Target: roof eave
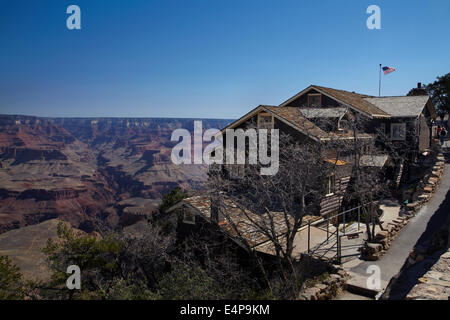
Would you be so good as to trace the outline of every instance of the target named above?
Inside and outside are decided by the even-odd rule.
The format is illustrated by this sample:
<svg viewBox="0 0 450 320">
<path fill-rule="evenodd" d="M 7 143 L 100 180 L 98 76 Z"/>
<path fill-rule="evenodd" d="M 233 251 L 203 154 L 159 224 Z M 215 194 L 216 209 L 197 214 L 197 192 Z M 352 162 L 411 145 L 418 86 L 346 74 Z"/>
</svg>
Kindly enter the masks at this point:
<svg viewBox="0 0 450 320">
<path fill-rule="evenodd" d="M 358 112 L 362 113 L 371 118 L 380 118 L 384 117 L 388 118 L 391 116 L 387 115 L 372 114 L 362 110 L 359 108 L 351 105 L 339 99 L 332 95 L 325 92 L 316 86 L 314 85 L 310 85 L 310 86 L 298 93 L 296 95 L 279 105 L 280 107 L 284 107 L 288 105 L 288 104 L 304 94 L 310 90 L 313 89 L 328 97 L 333 99 L 350 108 Z"/>
<path fill-rule="evenodd" d="M 300 128 L 296 125 L 284 118 L 272 111 L 265 106 L 263 105 L 259 105 L 259 106 L 255 108 L 239 119 L 229 125 L 223 129 L 221 131 L 222 135 L 227 129 L 232 129 L 248 120 L 251 116 L 256 115 L 258 112 L 263 111 L 270 113 L 273 116 L 284 123 L 295 129 L 301 133 L 304 134 L 319 143 L 321 138 L 311 134 L 310 132 L 306 132 Z"/>
</svg>

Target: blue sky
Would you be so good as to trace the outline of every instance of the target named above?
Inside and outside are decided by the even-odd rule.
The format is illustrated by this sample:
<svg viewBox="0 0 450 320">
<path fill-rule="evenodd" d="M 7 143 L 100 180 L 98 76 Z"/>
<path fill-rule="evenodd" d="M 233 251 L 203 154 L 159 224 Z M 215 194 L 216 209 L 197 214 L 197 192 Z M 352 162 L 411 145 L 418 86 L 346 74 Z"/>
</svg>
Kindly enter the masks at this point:
<svg viewBox="0 0 450 320">
<path fill-rule="evenodd" d="M 382 95 L 404 95 L 419 82 L 427 83 L 450 71 L 450 0 L 371 1 L 203 0 L 135 0 L 131 1 L 97 0 L 52 0 L 46 1 L 0 0 L 0 113 L 46 116 L 72 116 L 237 118 L 259 104 L 279 104 L 310 84 L 316 84 L 374 95 L 378 94 L 378 63 L 396 68 L 396 72 L 383 77 Z M 66 7 L 76 3 L 81 9 L 81 30 L 67 30 L 66 25 Z M 374 3 L 381 8 L 381 30 L 368 30 L 366 8 Z"/>
</svg>

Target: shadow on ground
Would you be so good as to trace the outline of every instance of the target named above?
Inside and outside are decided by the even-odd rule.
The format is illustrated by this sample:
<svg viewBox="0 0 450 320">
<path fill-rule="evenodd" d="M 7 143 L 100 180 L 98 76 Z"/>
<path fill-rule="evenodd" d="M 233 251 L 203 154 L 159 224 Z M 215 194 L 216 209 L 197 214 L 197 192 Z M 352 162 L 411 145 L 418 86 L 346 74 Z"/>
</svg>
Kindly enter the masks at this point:
<svg viewBox="0 0 450 320">
<path fill-rule="evenodd" d="M 415 247 L 420 246 L 426 248 L 431 246 L 432 252 L 428 251 L 425 259 L 420 263 L 418 263 L 408 268 L 408 260 L 406 260 L 398 275 L 392 278 L 385 293 L 382 298 L 388 300 L 403 300 L 411 290 L 417 283 L 419 278 L 429 271 L 432 266 L 437 262 L 442 254 L 447 251 L 447 247 L 433 247 L 433 242 L 436 242 L 436 237 L 446 237 L 448 240 L 448 235 L 450 223 L 449 215 L 450 209 L 450 190 L 447 192 L 444 200 L 429 221 L 424 232 L 415 244 Z M 448 147 L 445 154 L 446 163 L 450 163 L 450 155 Z"/>
</svg>

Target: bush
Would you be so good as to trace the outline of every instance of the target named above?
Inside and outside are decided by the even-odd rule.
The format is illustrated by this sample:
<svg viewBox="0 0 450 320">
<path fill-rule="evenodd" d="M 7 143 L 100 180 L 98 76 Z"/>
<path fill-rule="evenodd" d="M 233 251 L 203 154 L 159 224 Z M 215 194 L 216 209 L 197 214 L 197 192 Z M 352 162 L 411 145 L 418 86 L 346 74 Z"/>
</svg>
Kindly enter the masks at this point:
<svg viewBox="0 0 450 320">
<path fill-rule="evenodd" d="M 169 193 L 164 195 L 162 204 L 160 205 L 159 210 L 161 213 L 165 213 L 167 209 L 168 209 L 183 199 L 188 197 L 188 194 L 178 187 L 176 187 Z"/>
<path fill-rule="evenodd" d="M 22 276 L 20 270 L 17 266 L 13 264 L 9 257 L 5 256 L 0 256 L 0 300 L 18 300 L 24 298 L 24 293 L 22 281 Z"/>
<path fill-rule="evenodd" d="M 173 265 L 172 271 L 163 276 L 159 283 L 159 293 L 162 299 L 173 300 L 202 300 L 219 299 L 223 298 L 221 290 L 213 279 L 207 275 L 207 273 L 201 268 L 195 265 L 191 266 L 186 264 L 177 263 Z"/>
<path fill-rule="evenodd" d="M 124 279 L 118 278 L 114 283 L 112 287 L 106 292 L 102 295 L 104 299 L 111 300 L 155 300 L 160 299 L 160 296 L 148 289 L 144 283 L 131 283 Z"/>
<path fill-rule="evenodd" d="M 118 269 L 119 257 L 123 248 L 123 242 L 119 240 L 113 235 L 108 236 L 103 239 L 88 235 L 79 236 L 75 235 L 74 231 L 64 223 L 59 223 L 57 233 L 59 239 L 55 240 L 49 239 L 46 246 L 43 251 L 47 256 L 47 260 L 53 273 L 51 279 L 50 287 L 60 289 L 57 294 L 63 294 L 62 298 L 70 298 L 95 299 L 99 293 L 97 291 L 109 285 L 116 276 Z M 75 265 L 79 267 L 81 271 L 81 291 L 77 290 L 69 290 L 64 286 L 69 275 L 66 272 L 69 265 Z"/>
</svg>

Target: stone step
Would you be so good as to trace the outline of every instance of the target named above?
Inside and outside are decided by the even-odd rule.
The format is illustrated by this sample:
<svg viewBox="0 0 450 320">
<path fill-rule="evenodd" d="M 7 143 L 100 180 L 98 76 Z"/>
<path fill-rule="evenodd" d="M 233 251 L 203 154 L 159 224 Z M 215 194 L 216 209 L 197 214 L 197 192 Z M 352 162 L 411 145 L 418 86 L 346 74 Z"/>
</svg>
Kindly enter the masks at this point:
<svg viewBox="0 0 450 320">
<path fill-rule="evenodd" d="M 406 209 L 409 211 L 413 211 L 417 208 L 419 204 L 416 202 L 411 202 L 413 203 L 409 203 L 406 205 Z"/>
<path fill-rule="evenodd" d="M 372 289 L 368 288 L 367 283 L 367 277 L 369 276 L 363 276 L 353 272 L 347 272 L 350 276 L 350 278 L 347 282 L 347 290 L 351 293 L 355 294 L 374 299 L 377 296 L 381 290 Z M 383 282 L 381 287 L 386 284 Z"/>
<path fill-rule="evenodd" d="M 428 201 L 430 199 L 430 195 L 428 194 L 421 194 L 423 195 L 419 195 L 418 198 L 419 199 L 423 200 L 424 201 Z"/>
<path fill-rule="evenodd" d="M 428 187 L 428 186 L 424 188 L 424 191 L 428 193 L 433 193 L 434 191 L 432 187 Z"/>
</svg>

